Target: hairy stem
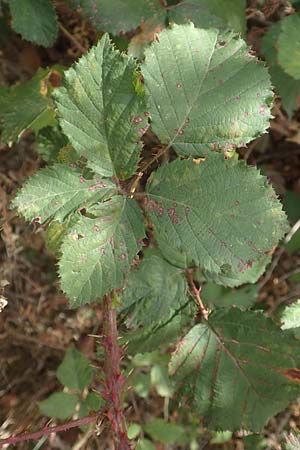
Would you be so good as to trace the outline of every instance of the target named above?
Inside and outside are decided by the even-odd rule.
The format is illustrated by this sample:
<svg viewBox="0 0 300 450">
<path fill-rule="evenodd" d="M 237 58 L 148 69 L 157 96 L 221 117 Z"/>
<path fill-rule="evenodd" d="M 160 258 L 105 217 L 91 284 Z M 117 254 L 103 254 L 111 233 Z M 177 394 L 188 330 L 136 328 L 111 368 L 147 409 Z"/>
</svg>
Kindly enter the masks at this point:
<svg viewBox="0 0 300 450">
<path fill-rule="evenodd" d="M 104 413 L 97 412 L 99 413 L 87 417 L 69 422 L 61 425 L 50 427 L 46 427 L 39 431 L 31 433 L 25 433 L 21 435 L 17 436 L 13 436 L 5 439 L 0 439 L 0 447 L 6 444 L 12 444 L 25 441 L 32 440 L 38 440 L 43 436 L 53 434 L 51 433 L 63 432 L 73 428 L 88 424 L 96 421 L 98 417 Z"/>
<path fill-rule="evenodd" d="M 105 352 L 104 368 L 105 374 L 105 389 L 103 393 L 103 396 L 107 403 L 107 416 L 110 422 L 115 439 L 115 450 L 132 450 L 127 436 L 125 424 L 125 418 L 122 406 L 122 393 L 125 379 L 122 376 L 120 368 L 121 350 L 118 345 L 117 318 L 116 310 L 112 304 L 112 297 L 108 295 L 104 297 L 103 306 L 103 339 L 102 341 Z"/>
</svg>

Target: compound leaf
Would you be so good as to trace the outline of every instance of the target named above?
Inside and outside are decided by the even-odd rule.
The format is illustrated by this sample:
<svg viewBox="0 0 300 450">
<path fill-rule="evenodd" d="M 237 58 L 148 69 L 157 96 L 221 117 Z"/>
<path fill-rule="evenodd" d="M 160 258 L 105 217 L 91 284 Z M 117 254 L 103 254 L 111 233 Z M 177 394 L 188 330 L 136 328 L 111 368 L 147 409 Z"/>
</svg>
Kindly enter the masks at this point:
<svg viewBox="0 0 300 450">
<path fill-rule="evenodd" d="M 159 252 L 150 250 L 145 255 L 138 269 L 130 272 L 122 299 L 122 310 L 129 314 L 127 321 L 128 327 L 149 326 L 153 326 L 160 322 L 169 320 L 175 312 L 188 302 L 187 294 L 188 286 L 185 278 L 179 269 L 171 265 L 160 256 Z"/>
<path fill-rule="evenodd" d="M 299 32 L 300 28 L 300 14 L 295 14 L 284 18 L 281 22 L 281 32 L 279 36 L 278 43 L 278 61 L 281 66 L 286 73 L 295 79 L 300 80 L 300 36 Z"/>
<path fill-rule="evenodd" d="M 165 21 L 166 13 L 158 0 L 115 0 L 112 2 L 109 0 L 67 0 L 71 7 L 81 7 L 84 16 L 91 21 L 96 29 L 114 34 L 124 33 L 132 30 L 138 27 L 149 18 L 157 17 L 161 17 L 161 21 Z"/>
<path fill-rule="evenodd" d="M 66 387 L 72 389 L 82 390 L 89 385 L 92 377 L 92 369 L 89 360 L 80 352 L 74 347 L 70 347 L 67 351 L 64 358 L 62 362 L 59 366 L 57 370 L 56 375 L 61 384 Z"/>
<path fill-rule="evenodd" d="M 40 409 L 43 414 L 49 417 L 55 417 L 59 419 L 66 419 L 71 417 L 75 413 L 75 409 L 79 400 L 77 394 L 71 394 L 63 392 L 55 392 L 46 399 L 38 403 Z"/>
<path fill-rule="evenodd" d="M 269 319 L 265 318 L 261 312 L 243 312 L 237 309 L 219 310 L 211 315 L 207 323 L 195 325 L 179 344 L 170 361 L 170 372 L 175 378 L 188 398 L 193 400 L 195 409 L 199 414 L 204 416 L 207 423 L 212 429 L 235 430 L 242 428 L 258 431 L 263 427 L 267 419 L 286 407 L 288 403 L 299 395 L 300 362 L 299 343 L 289 331 L 283 331 Z"/>
<path fill-rule="evenodd" d="M 120 178 L 128 178 L 135 172 L 141 148 L 140 137 L 145 132 L 147 119 L 144 113 L 143 102 L 143 97 L 137 95 L 134 88 L 133 75 L 135 68 L 134 60 L 116 50 L 110 41 L 108 35 L 104 35 L 98 44 L 80 59 L 77 64 L 66 71 L 63 86 L 55 92 L 55 98 L 60 118 L 60 125 L 78 154 L 88 159 L 88 165 L 96 172 L 104 176 L 116 175 Z"/>
<path fill-rule="evenodd" d="M 269 125 L 270 114 L 270 104 L 272 97 L 271 86 L 267 69 L 250 54 L 245 42 L 232 32 L 220 32 L 214 29 L 208 30 L 194 28 L 193 24 L 175 26 L 159 33 L 159 42 L 154 41 L 146 51 L 145 61 L 142 66 L 147 100 L 153 130 L 163 144 L 171 143 L 179 155 L 202 156 L 207 150 L 218 149 L 232 150 L 237 146 L 242 146 L 264 132 Z"/>
<path fill-rule="evenodd" d="M 109 201 L 98 205 L 88 210 L 89 214 L 96 217 L 88 217 L 82 216 L 76 224 L 70 230 L 61 247 L 62 255 L 59 265 L 59 270 L 62 288 L 69 298 L 72 307 L 77 307 L 85 303 L 100 301 L 103 296 L 112 290 L 122 287 L 125 275 L 142 245 L 142 240 L 145 235 L 141 211 L 135 200 L 119 196 L 115 196 Z"/>
<path fill-rule="evenodd" d="M 39 69 L 32 79 L 26 82 L 6 90 L 0 98 L 0 120 L 2 127 L 2 140 L 7 143 L 11 144 L 19 140 L 24 131 L 30 128 L 36 131 L 54 123 L 54 111 L 50 108 L 47 96 L 47 77 L 49 74 L 49 70 L 43 69 Z"/>
<path fill-rule="evenodd" d="M 42 169 L 36 174 L 28 180 L 13 202 L 13 206 L 17 208 L 19 213 L 23 215 L 26 220 L 36 220 L 41 224 L 54 217 L 58 221 L 62 221 L 72 212 L 82 206 L 92 202 L 99 201 L 110 195 L 114 191 L 115 186 L 111 181 L 107 180 L 103 181 L 97 178 L 89 179 L 83 178 L 81 169 L 73 168 L 65 164 L 56 164 L 56 165 Z"/>
<path fill-rule="evenodd" d="M 225 160 L 222 154 L 212 152 L 203 163 L 197 164 L 189 160 L 176 160 L 172 163 L 163 165 L 148 181 L 146 211 L 153 223 L 155 236 L 160 247 L 161 242 L 173 249 L 186 255 L 187 266 L 198 266 L 210 272 L 223 273 L 223 269 L 243 273 L 275 246 L 288 228 L 286 217 L 272 188 L 258 170 L 234 158 Z"/>
<path fill-rule="evenodd" d="M 9 5 L 12 18 L 12 27 L 16 32 L 21 34 L 24 39 L 46 47 L 50 47 L 54 44 L 58 34 L 58 25 L 55 10 L 51 1 L 49 0 L 9 0 Z"/>
</svg>

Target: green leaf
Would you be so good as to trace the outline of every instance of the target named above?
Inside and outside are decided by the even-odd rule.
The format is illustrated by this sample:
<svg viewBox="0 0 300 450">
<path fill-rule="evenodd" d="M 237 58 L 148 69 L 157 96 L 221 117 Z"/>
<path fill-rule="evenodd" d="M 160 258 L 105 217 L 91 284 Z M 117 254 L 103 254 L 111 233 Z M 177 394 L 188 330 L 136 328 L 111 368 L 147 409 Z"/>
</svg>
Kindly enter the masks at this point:
<svg viewBox="0 0 300 450">
<path fill-rule="evenodd" d="M 190 267 L 197 266 L 214 273 L 221 273 L 223 269 L 241 273 L 248 269 L 266 253 L 272 249 L 288 229 L 286 218 L 272 188 L 258 170 L 234 158 L 224 160 L 223 154 L 213 153 L 200 165 L 188 160 L 178 160 L 162 166 L 148 181 L 146 211 L 153 223 L 155 236 L 160 247 L 162 242 L 175 250 L 186 254 L 186 259 Z"/>
<path fill-rule="evenodd" d="M 150 435 L 153 440 L 159 441 L 165 444 L 178 444 L 187 442 L 187 437 L 184 428 L 180 425 L 173 423 L 167 422 L 159 418 L 157 418 L 145 424 L 144 429 L 146 433 Z"/>
<path fill-rule="evenodd" d="M 148 326 L 153 326 L 160 322 L 169 320 L 173 315 L 175 311 L 179 309 L 188 302 L 187 294 L 188 286 L 183 273 L 178 269 L 170 264 L 161 257 L 159 252 L 150 250 L 145 255 L 138 269 L 131 271 L 128 278 L 122 300 L 122 311 L 129 315 L 126 323 L 129 327 Z"/>
<path fill-rule="evenodd" d="M 54 417 L 60 419 L 66 419 L 71 417 L 75 413 L 75 409 L 77 404 L 79 400 L 77 395 L 63 392 L 56 392 L 51 395 L 45 400 L 38 403 L 40 409 L 43 414 L 49 417 Z"/>
<path fill-rule="evenodd" d="M 300 300 L 297 300 L 297 301 L 288 306 L 286 306 L 281 314 L 280 319 L 282 323 L 281 328 L 284 330 L 288 329 L 292 329 L 292 330 L 294 334 L 297 339 L 300 339 Z"/>
<path fill-rule="evenodd" d="M 166 14 L 159 1 L 160 0 L 115 0 L 112 2 L 108 0 L 67 0 L 71 7 L 81 7 L 83 15 L 90 20 L 96 29 L 102 31 L 106 31 L 115 34 L 124 33 L 135 29 L 148 19 L 154 16 L 160 16 L 162 21 L 165 19 Z"/>
<path fill-rule="evenodd" d="M 37 136 L 37 145 L 36 149 L 39 154 L 43 160 L 49 163 L 57 162 L 60 150 L 67 145 L 68 141 L 66 137 L 62 133 L 58 127 L 46 127 L 39 132 Z"/>
<path fill-rule="evenodd" d="M 206 271 L 205 270 L 203 274 L 206 280 L 214 282 L 218 284 L 230 287 L 237 287 L 247 283 L 255 283 L 261 276 L 265 271 L 267 266 L 271 260 L 271 256 L 267 255 L 262 255 L 258 260 L 253 262 L 252 266 L 241 272 L 238 272 L 230 270 L 226 267 L 218 274 Z"/>
<path fill-rule="evenodd" d="M 150 374 L 151 380 L 151 384 L 155 387 L 157 392 L 159 396 L 164 397 L 172 397 L 174 391 L 171 385 L 167 369 L 164 366 L 156 364 L 152 367 Z"/>
<path fill-rule="evenodd" d="M 84 402 L 88 409 L 88 411 L 99 411 L 101 404 L 102 406 L 104 401 L 103 401 L 102 397 L 94 392 L 89 392 Z"/>
<path fill-rule="evenodd" d="M 205 4 L 205 2 L 200 2 L 196 0 L 192 2 L 188 1 L 184 1 L 173 7 L 169 12 L 168 16 L 171 23 L 183 24 L 189 22 L 193 22 L 196 28 L 201 28 L 207 29 L 210 28 L 222 28 L 225 24 L 223 20 L 219 17 L 212 14 L 209 10 L 209 5 Z"/>
<path fill-rule="evenodd" d="M 259 435 L 255 434 L 256 435 L 252 435 L 244 436 L 243 439 L 245 450 L 262 450 L 267 448 L 268 446 L 268 441 L 263 435 Z"/>
<path fill-rule="evenodd" d="M 156 448 L 155 446 L 150 440 L 146 439 L 140 439 L 137 444 L 136 450 L 156 450 Z"/>
<path fill-rule="evenodd" d="M 274 24 L 265 35 L 262 40 L 262 44 L 261 49 L 268 63 L 272 81 L 278 94 L 281 98 L 283 106 L 289 115 L 291 116 L 294 110 L 298 109 L 300 105 L 299 101 L 300 93 L 300 81 L 295 79 L 284 72 L 284 70 L 278 65 L 278 41 L 281 30 L 281 26 L 282 20 Z"/>
<path fill-rule="evenodd" d="M 278 61 L 281 66 L 286 73 L 296 79 L 300 81 L 300 36 L 299 32 L 300 26 L 300 14 L 295 14 L 285 17 L 281 22 L 281 32 L 279 36 L 278 43 Z"/>
<path fill-rule="evenodd" d="M 60 118 L 60 125 L 78 154 L 88 159 L 88 166 L 98 173 L 104 176 L 116 175 L 121 178 L 128 178 L 135 172 L 141 148 L 140 137 L 146 131 L 147 117 L 145 116 L 144 99 L 136 94 L 133 82 L 133 73 L 135 69 L 135 64 L 134 60 L 116 50 L 109 40 L 108 35 L 104 35 L 98 44 L 80 59 L 78 63 L 66 71 L 63 86 L 55 92 L 55 98 Z"/>
<path fill-rule="evenodd" d="M 141 211 L 135 200 L 119 196 L 115 196 L 109 201 L 89 209 L 89 213 L 97 217 L 92 218 L 82 216 L 77 223 L 69 232 L 62 245 L 62 255 L 59 266 L 62 288 L 69 298 L 72 307 L 77 307 L 85 303 L 100 301 L 103 296 L 112 290 L 119 288 L 123 285 L 124 277 L 142 246 L 142 240 L 145 235 Z"/>
<path fill-rule="evenodd" d="M 193 303 L 190 302 L 179 311 L 176 312 L 173 317 L 166 322 L 158 323 L 155 327 L 151 326 L 125 333 L 121 340 L 121 345 L 126 344 L 128 354 L 134 354 L 146 352 L 150 352 L 157 349 L 157 348 L 169 346 L 173 342 L 179 338 L 184 332 L 188 325 L 190 325 L 195 315 L 195 309 Z"/>
<path fill-rule="evenodd" d="M 45 235 L 45 242 L 46 248 L 57 256 L 60 256 L 60 249 L 64 239 L 70 227 L 75 225 L 78 220 L 80 216 L 76 214 L 72 214 L 62 223 L 55 220 L 51 221 L 47 227 Z"/>
<path fill-rule="evenodd" d="M 26 220 L 38 220 L 41 224 L 54 217 L 58 221 L 62 221 L 70 214 L 83 205 L 87 205 L 92 202 L 99 201 L 112 194 L 115 188 L 114 184 L 108 180 L 103 181 L 97 178 L 91 179 L 85 179 L 82 175 L 82 170 L 71 167 L 65 164 L 58 164 L 39 170 L 34 176 L 29 179 L 25 185 L 19 192 L 13 202 L 13 206 L 18 208 L 18 212 L 24 216 Z"/>
<path fill-rule="evenodd" d="M 219 285 L 212 283 L 206 283 L 203 287 L 201 291 L 201 297 L 204 302 L 211 308 L 227 308 L 233 306 L 237 307 L 243 310 L 251 308 L 255 304 L 256 298 L 258 294 L 259 288 L 257 285 L 247 285 L 238 289 L 229 289 Z"/>
<path fill-rule="evenodd" d="M 289 241 L 289 242 L 284 245 L 285 248 L 288 253 L 293 254 L 298 253 L 300 250 L 300 230 L 299 228 L 296 232 Z"/>
<path fill-rule="evenodd" d="M 136 423 L 131 423 L 128 428 L 127 435 L 129 439 L 135 439 L 140 433 L 142 429 L 140 425 Z"/>
<path fill-rule="evenodd" d="M 210 440 L 210 444 L 222 444 L 227 442 L 231 440 L 232 438 L 232 434 L 234 434 L 230 431 L 226 431 L 222 432 L 215 432 L 212 439 Z"/>
<path fill-rule="evenodd" d="M 299 343 L 289 331 L 283 331 L 269 319 L 265 318 L 261 312 L 243 312 L 237 309 L 219 310 L 211 315 L 207 323 L 195 325 L 179 344 L 171 359 L 170 366 L 170 372 L 174 377 L 189 401 L 192 402 L 197 413 L 204 417 L 206 422 L 210 428 L 222 430 L 236 430 L 243 428 L 258 431 L 263 427 L 267 419 L 286 407 L 289 401 L 294 400 L 299 394 L 299 383 L 300 364 Z"/>
<path fill-rule="evenodd" d="M 220 32 L 214 29 L 209 30 L 197 29 L 191 24 L 176 26 L 159 33 L 159 42 L 154 42 L 146 51 L 146 57 L 142 69 L 144 79 L 148 109 L 151 115 L 151 127 L 163 144 L 172 144 L 178 154 L 197 157 L 205 154 L 207 150 L 223 149 L 232 150 L 238 146 L 242 146 L 264 132 L 268 128 L 271 115 L 270 104 L 272 97 L 271 85 L 267 69 L 250 54 L 244 41 L 232 32 Z"/>
<path fill-rule="evenodd" d="M 285 450 L 300 450 L 300 437 L 293 433 L 289 433 L 291 434 L 285 436 L 286 441 Z"/>
<path fill-rule="evenodd" d="M 9 0 L 9 5 L 12 18 L 12 27 L 16 32 L 21 34 L 24 39 L 46 47 L 52 47 L 56 40 L 58 35 L 58 25 L 55 10 L 51 1 L 49 0 Z"/>
<path fill-rule="evenodd" d="M 169 19 L 177 23 L 183 23 L 189 21 L 193 22 L 196 27 L 203 28 L 230 28 L 238 32 L 245 33 L 245 12 L 246 4 L 245 0 L 227 0 L 226 3 L 222 0 L 190 0 L 181 2 L 175 7 L 170 10 Z"/>
<path fill-rule="evenodd" d="M 148 373 L 144 373 L 140 372 L 134 377 L 133 382 L 133 386 L 134 390 L 139 397 L 143 398 L 147 398 L 149 394 L 150 388 L 150 374 Z"/>
<path fill-rule="evenodd" d="M 284 195 L 283 200 L 284 210 L 285 210 L 290 221 L 294 223 L 295 222 L 300 218 L 300 193 L 298 192 L 287 191 Z"/>
<path fill-rule="evenodd" d="M 62 362 L 58 368 L 56 374 L 58 379 L 62 385 L 70 389 L 82 390 L 89 385 L 92 377 L 92 369 L 89 360 L 80 352 L 73 346 L 68 349 Z"/>
<path fill-rule="evenodd" d="M 48 100 L 43 87 L 46 82 L 46 78 L 50 70 L 43 69 L 39 69 L 32 79 L 24 83 L 14 86 L 6 91 L 0 98 L 0 119 L 2 130 L 2 138 L 3 142 L 11 144 L 19 140 L 21 136 L 27 129 L 31 129 L 35 131 L 54 123 L 54 111 L 50 108 Z"/>
</svg>

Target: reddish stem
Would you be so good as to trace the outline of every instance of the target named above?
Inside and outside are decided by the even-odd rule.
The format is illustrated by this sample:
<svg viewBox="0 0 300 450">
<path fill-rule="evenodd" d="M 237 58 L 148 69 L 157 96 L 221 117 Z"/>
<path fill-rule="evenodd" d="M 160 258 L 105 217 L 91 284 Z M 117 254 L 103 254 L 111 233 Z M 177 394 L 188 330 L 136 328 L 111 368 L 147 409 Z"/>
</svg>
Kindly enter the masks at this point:
<svg viewBox="0 0 300 450">
<path fill-rule="evenodd" d="M 76 427 L 88 424 L 95 421 L 102 413 L 98 412 L 99 413 L 84 418 L 73 421 L 60 425 L 52 427 L 46 427 L 39 431 L 31 433 L 25 433 L 21 435 L 17 436 L 13 436 L 6 439 L 0 439 L 0 447 L 6 444 L 12 444 L 29 440 L 38 440 L 43 436 L 58 432 L 63 432 Z"/>
<path fill-rule="evenodd" d="M 199 310 L 202 316 L 207 320 L 209 315 L 208 311 L 205 307 L 202 300 L 200 295 L 201 289 L 201 287 L 198 289 L 195 284 L 192 271 L 188 270 L 187 273 L 187 277 L 190 287 L 197 302 Z"/>
<path fill-rule="evenodd" d="M 104 297 L 103 306 L 103 345 L 105 352 L 104 368 L 105 374 L 105 389 L 103 393 L 103 396 L 107 403 L 107 416 L 111 424 L 111 426 L 115 439 L 115 450 L 131 450 L 130 442 L 127 437 L 125 422 L 125 418 L 122 406 L 122 392 L 125 380 L 121 373 L 120 367 L 121 351 L 120 347 L 118 346 L 117 317 L 116 309 L 112 305 L 112 297 L 108 295 Z"/>
</svg>

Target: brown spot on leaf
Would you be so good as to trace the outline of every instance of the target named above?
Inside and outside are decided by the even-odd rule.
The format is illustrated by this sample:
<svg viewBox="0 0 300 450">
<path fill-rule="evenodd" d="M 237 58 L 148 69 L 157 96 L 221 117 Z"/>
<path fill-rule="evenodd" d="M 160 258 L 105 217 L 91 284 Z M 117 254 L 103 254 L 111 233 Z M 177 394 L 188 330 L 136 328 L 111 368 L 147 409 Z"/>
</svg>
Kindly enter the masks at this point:
<svg viewBox="0 0 300 450">
<path fill-rule="evenodd" d="M 291 369 L 286 369 L 283 374 L 284 374 L 284 376 L 291 380 L 295 382 L 300 383 L 300 370 L 297 368 L 289 368 Z"/>
</svg>

